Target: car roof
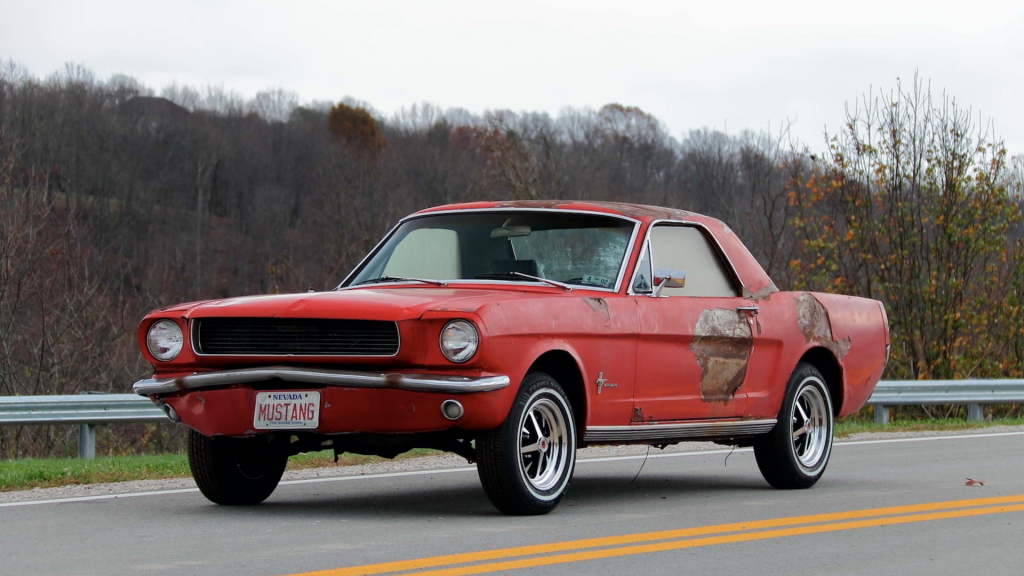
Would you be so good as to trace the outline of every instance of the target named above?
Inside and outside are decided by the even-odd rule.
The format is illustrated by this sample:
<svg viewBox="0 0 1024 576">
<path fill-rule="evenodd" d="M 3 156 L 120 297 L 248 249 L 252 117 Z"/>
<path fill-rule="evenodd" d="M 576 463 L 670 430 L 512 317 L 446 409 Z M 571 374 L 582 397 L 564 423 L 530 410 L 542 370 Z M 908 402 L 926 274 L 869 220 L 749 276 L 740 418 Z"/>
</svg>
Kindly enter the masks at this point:
<svg viewBox="0 0 1024 576">
<path fill-rule="evenodd" d="M 705 223 L 718 221 L 713 218 L 681 209 L 616 202 L 569 200 L 514 200 L 510 201 L 485 201 L 455 204 L 433 207 L 416 213 L 420 214 L 442 211 L 493 209 L 535 209 L 562 210 L 604 213 L 623 216 L 639 220 L 650 220 L 659 219 L 700 221 Z"/>
</svg>

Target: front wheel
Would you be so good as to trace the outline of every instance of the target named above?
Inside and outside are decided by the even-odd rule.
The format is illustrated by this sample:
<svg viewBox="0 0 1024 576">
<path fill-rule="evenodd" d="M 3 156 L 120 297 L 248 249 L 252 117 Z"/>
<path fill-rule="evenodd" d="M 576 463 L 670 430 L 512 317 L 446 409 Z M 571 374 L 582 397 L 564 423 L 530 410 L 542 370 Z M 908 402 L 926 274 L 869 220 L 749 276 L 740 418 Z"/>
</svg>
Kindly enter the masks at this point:
<svg viewBox="0 0 1024 576">
<path fill-rule="evenodd" d="M 808 488 L 814 485 L 823 474 L 829 459 L 833 440 L 833 410 L 829 391 L 820 372 L 810 364 L 800 363 L 794 371 L 787 386 L 786 394 L 774 429 L 756 440 L 754 444 L 754 452 L 759 469 L 767 482 L 775 488 L 784 489 Z"/>
<path fill-rule="evenodd" d="M 555 508 L 563 496 L 574 470 L 576 445 L 576 430 L 571 408 L 563 390 L 551 376 L 540 372 L 532 372 L 526 376 L 506 420 L 496 429 L 481 434 L 477 439 L 478 472 L 484 489 L 490 501 L 500 512 L 511 515 L 533 515 L 546 514 Z"/>
<path fill-rule="evenodd" d="M 215 438 L 207 437 L 190 428 L 188 435 L 188 460 L 192 474 L 202 494 L 213 503 L 224 505 L 251 505 L 261 503 L 275 490 L 283 474 L 288 458 L 287 454 L 279 451 L 263 436 L 246 439 L 221 437 Z"/>
</svg>

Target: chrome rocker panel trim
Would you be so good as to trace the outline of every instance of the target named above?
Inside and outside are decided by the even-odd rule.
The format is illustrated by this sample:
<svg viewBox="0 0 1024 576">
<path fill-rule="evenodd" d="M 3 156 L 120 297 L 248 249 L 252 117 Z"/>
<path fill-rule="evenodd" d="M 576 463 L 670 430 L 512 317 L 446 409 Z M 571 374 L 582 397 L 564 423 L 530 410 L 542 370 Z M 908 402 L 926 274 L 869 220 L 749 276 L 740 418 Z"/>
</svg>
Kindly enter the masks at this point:
<svg viewBox="0 0 1024 576">
<path fill-rule="evenodd" d="M 151 378 L 138 381 L 133 386 L 133 392 L 143 396 L 148 396 L 221 386 L 267 381 L 277 379 L 287 382 L 323 386 L 338 386 L 359 388 L 396 389 L 411 391 L 459 394 L 493 391 L 507 387 L 510 383 L 510 377 L 503 375 L 473 378 L 458 376 L 423 374 L 366 372 L 273 366 L 269 367 L 208 372 L 168 378 Z"/>
<path fill-rule="evenodd" d="M 644 424 L 622 426 L 592 426 L 587 428 L 584 437 L 584 442 L 596 443 L 642 442 L 664 440 L 681 440 L 705 438 L 720 438 L 755 435 L 770 432 L 775 425 L 776 419 L 758 420 L 704 421 L 681 423 Z"/>
</svg>

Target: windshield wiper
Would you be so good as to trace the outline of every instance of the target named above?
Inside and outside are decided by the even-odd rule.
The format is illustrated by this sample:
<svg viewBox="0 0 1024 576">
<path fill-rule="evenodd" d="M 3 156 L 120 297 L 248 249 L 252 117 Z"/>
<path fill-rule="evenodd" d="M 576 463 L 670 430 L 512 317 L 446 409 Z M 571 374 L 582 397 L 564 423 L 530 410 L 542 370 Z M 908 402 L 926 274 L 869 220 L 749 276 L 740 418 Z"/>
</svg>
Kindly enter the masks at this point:
<svg viewBox="0 0 1024 576">
<path fill-rule="evenodd" d="M 567 291 L 572 291 L 572 287 L 564 283 L 557 281 L 513 271 L 514 272 L 489 273 L 477 275 L 473 278 L 480 279 L 498 279 L 521 278 L 537 281 L 565 289 Z"/>
<path fill-rule="evenodd" d="M 375 282 L 404 282 L 408 281 L 415 282 L 420 282 L 428 284 L 431 284 L 443 287 L 447 286 L 447 282 L 437 280 L 406 277 L 388 276 L 378 278 L 365 280 L 353 285 L 360 285 Z"/>
</svg>

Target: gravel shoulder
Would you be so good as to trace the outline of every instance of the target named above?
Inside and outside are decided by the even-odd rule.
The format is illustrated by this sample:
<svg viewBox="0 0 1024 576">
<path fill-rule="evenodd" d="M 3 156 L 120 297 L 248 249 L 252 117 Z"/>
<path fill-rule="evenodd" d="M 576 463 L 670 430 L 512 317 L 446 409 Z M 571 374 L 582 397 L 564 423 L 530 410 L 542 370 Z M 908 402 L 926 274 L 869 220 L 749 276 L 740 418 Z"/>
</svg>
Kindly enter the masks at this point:
<svg viewBox="0 0 1024 576">
<path fill-rule="evenodd" d="M 111 495 L 141 492 L 154 492 L 168 490 L 197 489 L 192 478 L 173 478 L 158 480 L 145 480 L 102 484 L 74 485 L 0 493 L 0 503 Z M 450 454 L 445 454 L 349 466 L 339 466 L 286 471 L 283 481 L 382 474 L 398 472 L 459 468 L 471 466 L 464 458 Z M 956 431 L 909 431 L 857 433 L 836 440 L 838 444 L 855 441 L 961 435 L 965 436 L 1012 432 L 1024 432 L 1024 426 L 993 426 L 984 428 Z M 579 450 L 578 459 L 585 459 L 646 454 L 647 446 L 598 446 Z M 686 442 L 666 447 L 663 452 L 652 448 L 651 453 L 691 452 L 723 449 L 722 445 L 706 442 Z"/>
</svg>

